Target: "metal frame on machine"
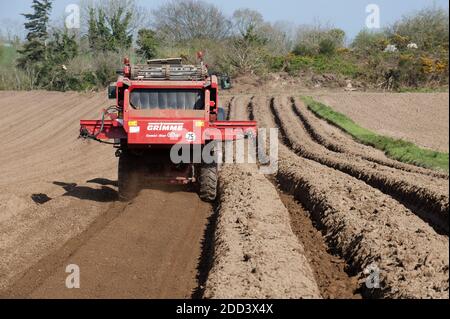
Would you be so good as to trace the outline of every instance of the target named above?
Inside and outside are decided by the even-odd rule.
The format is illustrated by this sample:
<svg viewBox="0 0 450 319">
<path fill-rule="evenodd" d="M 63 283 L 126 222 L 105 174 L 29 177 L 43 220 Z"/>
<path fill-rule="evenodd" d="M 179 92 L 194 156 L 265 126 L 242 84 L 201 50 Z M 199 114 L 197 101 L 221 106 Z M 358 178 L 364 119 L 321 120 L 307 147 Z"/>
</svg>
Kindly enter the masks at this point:
<svg viewBox="0 0 450 319">
<path fill-rule="evenodd" d="M 143 66 L 131 67 L 129 62 L 126 58 L 123 73 L 116 83 L 116 103 L 115 112 L 104 111 L 101 120 L 80 120 L 81 136 L 94 138 L 99 141 L 117 140 L 125 141 L 128 147 L 147 145 L 203 144 L 213 140 L 233 140 L 247 136 L 256 136 L 256 121 L 217 121 L 218 105 L 218 83 L 216 75 L 199 80 L 199 70 L 204 70 L 203 64 L 199 67 L 191 67 L 193 76 L 189 79 L 189 67 L 183 67 L 177 64 L 173 66 L 165 65 L 164 60 L 149 61 L 148 70 Z M 155 116 L 147 111 L 133 109 L 130 104 L 130 93 L 137 88 L 160 89 L 200 89 L 205 91 L 205 108 L 194 112 L 181 110 L 165 110 Z M 149 134 L 149 130 L 155 126 L 151 124 L 161 124 L 160 130 L 155 129 L 155 134 Z M 156 80 L 151 78 L 155 68 L 159 72 Z M 180 71 L 186 78 L 175 74 Z M 137 75 L 135 80 L 132 76 L 133 72 Z M 161 63 L 158 68 L 156 63 Z M 178 80 L 170 80 L 174 77 Z"/>
</svg>

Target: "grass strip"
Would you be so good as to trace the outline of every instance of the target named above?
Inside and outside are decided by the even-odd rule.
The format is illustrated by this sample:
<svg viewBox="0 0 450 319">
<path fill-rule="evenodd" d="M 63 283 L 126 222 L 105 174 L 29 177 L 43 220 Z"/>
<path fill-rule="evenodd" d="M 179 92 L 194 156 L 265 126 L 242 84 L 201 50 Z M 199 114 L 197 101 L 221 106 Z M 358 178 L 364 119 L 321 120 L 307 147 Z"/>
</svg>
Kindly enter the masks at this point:
<svg viewBox="0 0 450 319">
<path fill-rule="evenodd" d="M 343 114 L 335 111 L 331 107 L 314 100 L 313 98 L 304 96 L 302 99 L 305 104 L 316 116 L 325 120 L 329 123 L 339 128 L 350 135 L 359 142 L 376 148 L 383 151 L 390 158 L 406 163 L 412 164 L 423 167 L 449 172 L 449 153 L 440 152 L 422 148 L 410 142 L 381 135 L 360 126 L 352 120 Z"/>
</svg>

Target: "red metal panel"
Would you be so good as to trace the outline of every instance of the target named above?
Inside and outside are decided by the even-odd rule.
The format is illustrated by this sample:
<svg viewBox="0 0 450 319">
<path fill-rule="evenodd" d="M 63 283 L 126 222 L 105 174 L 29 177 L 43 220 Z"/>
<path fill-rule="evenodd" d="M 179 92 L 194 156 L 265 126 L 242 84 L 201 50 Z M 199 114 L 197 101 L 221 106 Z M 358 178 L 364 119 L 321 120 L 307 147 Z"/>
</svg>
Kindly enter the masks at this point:
<svg viewBox="0 0 450 319">
<path fill-rule="evenodd" d="M 188 81 L 190 82 L 184 81 L 132 81 L 130 86 L 133 90 L 134 88 L 165 89 L 203 89 L 205 86 L 205 82 L 201 81 Z"/>
<path fill-rule="evenodd" d="M 81 121 L 81 129 L 87 131 L 91 136 L 98 133 L 97 138 L 102 140 L 115 139 L 127 139 L 127 143 L 133 145 L 171 145 L 179 143 L 188 144 L 203 144 L 208 140 L 234 140 L 248 135 L 257 136 L 257 123 L 252 121 L 215 121 L 215 116 L 210 116 L 210 91 L 206 86 L 217 87 L 217 77 L 212 77 L 211 82 L 207 81 L 131 81 L 121 77 L 117 83 L 118 87 L 126 86 L 123 98 L 123 118 L 122 122 L 111 120 L 105 121 L 103 131 L 99 133 L 101 126 L 101 121 Z M 154 115 L 154 111 L 136 110 L 130 107 L 130 93 L 133 88 L 171 88 L 175 89 L 196 88 L 204 90 L 205 94 L 205 110 L 200 111 L 160 110 Z"/>
<path fill-rule="evenodd" d="M 246 136 L 250 136 L 257 137 L 257 123 L 253 121 L 217 121 L 210 124 L 208 128 L 204 134 L 205 138 L 209 140 L 234 140 L 242 138 Z"/>
<path fill-rule="evenodd" d="M 200 124 L 204 125 L 204 120 L 201 118 L 194 119 L 178 118 L 167 119 L 169 118 L 129 118 L 127 125 L 128 125 L 128 144 L 144 144 L 148 145 L 173 144 L 181 143 L 186 144 L 203 144 L 202 131 Z"/>
<path fill-rule="evenodd" d="M 208 140 L 234 140 L 242 138 L 245 136 L 257 136 L 257 131 L 256 122 L 250 121 L 219 121 L 210 124 L 201 118 L 164 118 L 129 118 L 127 123 L 123 123 L 129 128 L 127 133 L 122 126 L 117 126 L 118 122 L 107 120 L 104 122 L 103 131 L 99 133 L 101 127 L 101 120 L 81 120 L 81 130 L 86 129 L 92 135 L 98 134 L 97 138 L 102 140 L 115 139 L 123 139 L 127 138 L 128 144 L 145 145 L 171 145 L 179 143 L 186 144 L 203 144 Z"/>
<path fill-rule="evenodd" d="M 118 139 L 123 139 L 127 137 L 127 135 L 122 126 L 118 126 L 111 120 L 104 120 L 103 130 L 100 132 L 102 125 L 102 120 L 81 120 L 80 123 L 81 130 L 87 130 L 88 134 L 94 135 L 98 134 L 97 138 L 101 140 Z"/>
</svg>

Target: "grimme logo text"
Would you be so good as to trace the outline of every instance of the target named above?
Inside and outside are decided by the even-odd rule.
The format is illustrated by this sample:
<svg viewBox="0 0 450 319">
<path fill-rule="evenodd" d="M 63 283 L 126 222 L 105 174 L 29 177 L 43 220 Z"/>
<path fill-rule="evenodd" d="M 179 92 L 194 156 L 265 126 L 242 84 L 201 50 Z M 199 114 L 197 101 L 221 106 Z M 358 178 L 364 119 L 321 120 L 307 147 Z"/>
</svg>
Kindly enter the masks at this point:
<svg viewBox="0 0 450 319">
<path fill-rule="evenodd" d="M 182 123 L 149 123 L 147 129 L 149 131 L 182 131 L 184 127 L 184 124 Z"/>
</svg>

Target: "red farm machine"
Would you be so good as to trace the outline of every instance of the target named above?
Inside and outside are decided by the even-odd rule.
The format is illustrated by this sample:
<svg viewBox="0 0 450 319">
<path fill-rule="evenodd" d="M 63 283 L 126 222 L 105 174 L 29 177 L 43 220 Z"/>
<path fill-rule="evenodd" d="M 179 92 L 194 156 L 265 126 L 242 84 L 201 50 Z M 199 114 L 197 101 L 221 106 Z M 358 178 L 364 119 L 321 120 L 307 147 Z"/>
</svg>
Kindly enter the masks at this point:
<svg viewBox="0 0 450 319">
<path fill-rule="evenodd" d="M 115 105 L 103 110 L 101 120 L 81 120 L 80 137 L 114 145 L 119 162 L 118 167 L 118 177 L 119 199 L 126 201 L 132 199 L 146 182 L 158 184 L 193 184 L 197 186 L 201 200 L 212 201 L 216 198 L 220 147 L 218 141 L 230 141 L 256 135 L 256 122 L 248 121 L 226 121 L 223 108 L 219 108 L 218 81 L 216 76 L 208 74 L 207 68 L 202 62 L 198 65 L 183 65 L 181 59 L 150 60 L 145 65 L 131 65 L 127 57 L 118 79 L 108 90 L 109 98 L 116 100 Z"/>
</svg>

